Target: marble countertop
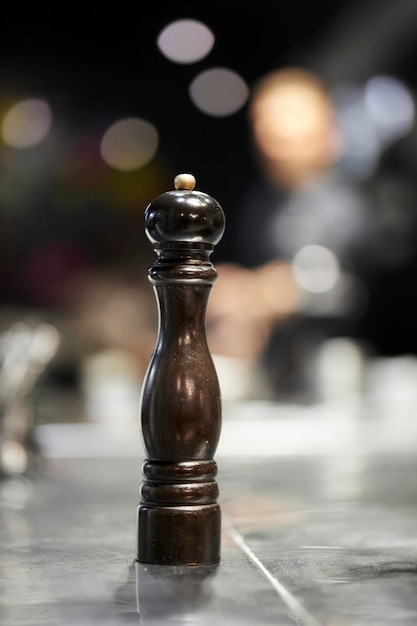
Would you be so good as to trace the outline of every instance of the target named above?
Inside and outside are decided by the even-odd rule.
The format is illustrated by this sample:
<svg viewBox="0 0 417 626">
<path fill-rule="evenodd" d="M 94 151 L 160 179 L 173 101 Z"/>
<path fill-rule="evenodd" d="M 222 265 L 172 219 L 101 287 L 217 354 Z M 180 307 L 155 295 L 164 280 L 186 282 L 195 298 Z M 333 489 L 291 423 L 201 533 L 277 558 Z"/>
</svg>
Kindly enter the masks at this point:
<svg viewBox="0 0 417 626">
<path fill-rule="evenodd" d="M 110 430 L 99 425 L 70 425 L 45 428 L 38 437 L 44 443 L 45 457 L 36 476 L 10 478 L 0 482 L 0 622 L 8 626 L 50 626 L 142 624 L 250 625 L 355 626 L 415 625 L 417 621 L 417 596 L 415 589 L 417 569 L 417 457 L 412 423 L 409 435 L 388 436 L 398 430 L 387 422 L 357 422 L 364 416 L 342 413 L 329 432 L 333 412 L 285 409 L 271 405 L 231 407 L 225 418 L 225 438 L 218 450 L 220 501 L 223 519 L 221 563 L 212 567 L 182 567 L 146 565 L 135 562 L 136 511 L 143 455 L 139 440 L 131 441 L 134 426 L 121 430 L 118 443 L 113 435 L 113 446 L 107 446 Z M 247 431 L 233 448 L 233 428 Z M 250 433 L 257 433 L 257 441 L 249 448 Z"/>
</svg>

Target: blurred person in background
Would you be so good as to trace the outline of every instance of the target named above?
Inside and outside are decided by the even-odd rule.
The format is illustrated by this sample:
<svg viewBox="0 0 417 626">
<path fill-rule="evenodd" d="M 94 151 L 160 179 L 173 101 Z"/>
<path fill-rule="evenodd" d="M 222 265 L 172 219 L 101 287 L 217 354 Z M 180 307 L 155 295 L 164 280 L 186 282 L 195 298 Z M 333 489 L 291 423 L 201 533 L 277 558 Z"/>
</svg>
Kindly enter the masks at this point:
<svg viewBox="0 0 417 626">
<path fill-rule="evenodd" d="M 261 174 L 260 180 L 247 191 L 234 226 L 236 262 L 218 265 L 219 279 L 213 290 L 208 309 L 209 342 L 213 353 L 248 363 L 261 363 L 272 396 L 310 401 L 318 398 L 314 379 L 318 351 L 327 339 L 351 336 L 359 345 L 372 337 L 373 292 L 380 269 L 381 247 L 374 203 L 365 186 L 348 177 L 339 164 L 344 139 L 330 95 L 318 75 L 301 68 L 287 68 L 272 72 L 260 79 L 253 89 L 249 109 L 249 119 L 255 155 Z"/>
</svg>

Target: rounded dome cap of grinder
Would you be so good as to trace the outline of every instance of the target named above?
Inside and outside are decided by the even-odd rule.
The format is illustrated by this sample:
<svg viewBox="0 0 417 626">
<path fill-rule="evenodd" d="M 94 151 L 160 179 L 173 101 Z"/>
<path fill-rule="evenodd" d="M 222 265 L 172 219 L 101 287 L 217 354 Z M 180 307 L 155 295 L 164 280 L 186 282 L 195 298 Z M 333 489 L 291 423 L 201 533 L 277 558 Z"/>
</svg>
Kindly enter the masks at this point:
<svg viewBox="0 0 417 626">
<path fill-rule="evenodd" d="M 195 190 L 196 179 L 190 174 L 178 174 L 174 180 L 175 190 L 166 192 L 155 198 L 147 207 L 145 211 L 145 229 L 147 236 L 151 242 L 157 244 L 170 242 L 193 243 L 216 245 L 222 237 L 225 229 L 225 218 L 223 210 L 219 203 L 212 197 L 205 193 Z"/>
</svg>

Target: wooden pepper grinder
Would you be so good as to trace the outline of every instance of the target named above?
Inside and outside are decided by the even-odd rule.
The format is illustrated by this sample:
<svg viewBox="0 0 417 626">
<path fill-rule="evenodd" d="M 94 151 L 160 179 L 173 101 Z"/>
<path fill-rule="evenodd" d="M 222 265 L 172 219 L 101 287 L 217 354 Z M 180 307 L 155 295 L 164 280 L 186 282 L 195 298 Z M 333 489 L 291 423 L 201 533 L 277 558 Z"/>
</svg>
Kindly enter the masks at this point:
<svg viewBox="0 0 417 626">
<path fill-rule="evenodd" d="M 145 563 L 183 565 L 213 564 L 220 561 L 221 511 L 218 503 L 217 466 L 214 457 L 221 430 L 221 397 L 217 375 L 207 344 L 205 328 L 206 309 L 210 290 L 218 275 L 209 258 L 214 246 L 222 237 L 225 226 L 224 212 L 217 201 L 205 193 L 194 191 L 195 177 L 183 173 L 174 179 L 175 190 L 160 195 L 149 204 L 145 212 L 145 227 L 148 238 L 153 243 L 157 258 L 149 272 L 149 278 L 154 287 L 159 309 L 159 326 L 158 337 L 143 386 L 141 404 L 141 418 L 142 436 L 147 457 L 143 465 L 144 480 L 141 487 L 141 502 L 138 508 L 137 561 Z"/>
</svg>

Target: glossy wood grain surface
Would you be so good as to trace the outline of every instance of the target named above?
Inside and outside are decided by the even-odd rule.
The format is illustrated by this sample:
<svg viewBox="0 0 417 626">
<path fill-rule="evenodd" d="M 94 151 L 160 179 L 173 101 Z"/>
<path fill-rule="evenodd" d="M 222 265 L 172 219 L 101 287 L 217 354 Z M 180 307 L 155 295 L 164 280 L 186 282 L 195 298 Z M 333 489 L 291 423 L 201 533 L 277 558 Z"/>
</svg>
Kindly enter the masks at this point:
<svg viewBox="0 0 417 626">
<path fill-rule="evenodd" d="M 215 244 L 220 238 L 224 229 L 223 211 L 216 201 L 206 194 L 186 188 L 160 195 L 148 207 L 145 213 L 146 232 L 158 257 L 149 272 L 149 278 L 154 287 L 159 313 L 159 330 L 156 344 L 143 386 L 141 404 L 141 431 L 147 458 L 143 467 L 144 480 L 141 487 L 141 500 L 138 510 L 138 540 L 137 557 L 140 562 L 159 564 L 212 564 L 220 561 L 221 512 L 218 504 L 217 467 L 214 458 L 221 431 L 221 403 L 220 388 L 214 364 L 208 348 L 205 331 L 205 314 L 210 290 L 218 275 L 209 258 Z"/>
</svg>

